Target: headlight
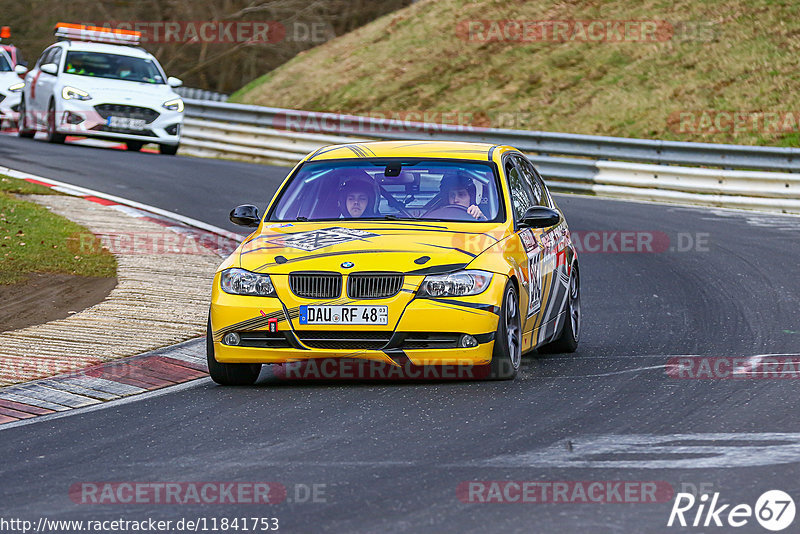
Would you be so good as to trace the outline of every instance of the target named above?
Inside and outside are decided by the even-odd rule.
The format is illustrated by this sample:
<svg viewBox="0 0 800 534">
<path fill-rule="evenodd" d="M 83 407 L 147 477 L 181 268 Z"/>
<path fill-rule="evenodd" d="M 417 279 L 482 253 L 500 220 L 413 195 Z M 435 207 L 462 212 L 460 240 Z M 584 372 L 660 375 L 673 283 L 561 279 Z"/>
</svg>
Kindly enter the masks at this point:
<svg viewBox="0 0 800 534">
<path fill-rule="evenodd" d="M 418 291 L 418 296 L 425 297 L 447 297 L 477 295 L 481 293 L 488 287 L 492 277 L 492 273 L 474 270 L 467 270 L 453 273 L 437 275 L 430 275 L 425 277 Z"/>
<path fill-rule="evenodd" d="M 265 296 L 275 296 L 274 287 L 269 276 L 265 274 L 259 274 L 237 268 L 233 268 L 222 271 L 220 281 L 221 289 L 226 293 L 238 295 Z"/>
<path fill-rule="evenodd" d="M 20 82 L 12 85 L 8 87 L 7 91 L 14 93 L 21 92 L 25 86 L 25 82 Z"/>
<path fill-rule="evenodd" d="M 91 96 L 85 91 L 69 86 L 65 86 L 62 90 L 62 99 L 67 100 L 74 99 L 83 101 L 86 100 L 90 100 Z"/>
<path fill-rule="evenodd" d="M 184 108 L 184 104 L 181 98 L 170 100 L 164 103 L 163 106 L 166 109 L 172 111 L 183 112 Z"/>
</svg>

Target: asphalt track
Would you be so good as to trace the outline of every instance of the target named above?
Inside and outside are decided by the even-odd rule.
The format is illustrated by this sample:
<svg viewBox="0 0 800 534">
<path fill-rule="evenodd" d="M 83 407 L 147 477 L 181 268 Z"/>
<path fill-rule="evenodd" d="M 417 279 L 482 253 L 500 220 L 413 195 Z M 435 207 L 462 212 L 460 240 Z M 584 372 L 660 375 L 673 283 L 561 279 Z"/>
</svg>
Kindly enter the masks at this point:
<svg viewBox="0 0 800 534">
<path fill-rule="evenodd" d="M 284 532 L 678 532 L 666 526 L 673 502 L 612 504 L 572 503 L 464 503 L 457 494 L 459 484 L 470 481 L 665 481 L 677 491 L 694 486 L 720 493 L 720 503 L 753 505 L 765 490 L 780 489 L 800 499 L 800 406 L 796 379 L 672 379 L 664 369 L 670 357 L 684 354 L 723 357 L 798 353 L 800 289 L 800 218 L 557 196 L 573 231 L 664 232 L 674 249 L 653 253 L 581 253 L 584 320 L 581 345 L 575 355 L 526 356 L 520 375 L 512 382 L 284 382 L 265 370 L 256 388 L 222 388 L 205 379 L 161 393 L 0 431 L 0 498 L 2 518 L 101 519 L 277 517 Z M 287 169 L 228 162 L 49 144 L 1 136 L 0 164 L 154 205 L 222 227 L 229 208 L 244 201 L 263 205 Z M 71 484 L 94 481 L 164 482 L 175 481 L 274 481 L 287 486 L 289 499 L 277 505 L 75 504 L 68 495 Z M 316 502 L 302 502 L 303 487 L 316 484 L 325 490 Z M 699 234 L 702 245 L 686 251 L 674 250 Z M 731 527 L 710 527 L 685 528 L 689 532 L 728 532 Z M 767 532 L 752 519 L 736 532 Z"/>
</svg>

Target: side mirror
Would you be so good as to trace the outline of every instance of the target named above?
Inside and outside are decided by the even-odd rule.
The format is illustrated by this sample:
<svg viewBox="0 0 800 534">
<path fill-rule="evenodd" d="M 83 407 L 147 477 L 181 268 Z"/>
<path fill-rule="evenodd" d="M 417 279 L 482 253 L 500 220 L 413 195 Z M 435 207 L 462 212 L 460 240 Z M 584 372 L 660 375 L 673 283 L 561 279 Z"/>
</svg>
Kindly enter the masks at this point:
<svg viewBox="0 0 800 534">
<path fill-rule="evenodd" d="M 58 67 L 56 64 L 52 63 L 48 63 L 41 66 L 40 69 L 43 72 L 52 75 L 57 75 L 58 71 Z"/>
<path fill-rule="evenodd" d="M 21 78 L 24 78 L 25 75 L 28 71 L 27 67 L 20 64 L 17 64 L 14 68 L 15 73 Z"/>
<path fill-rule="evenodd" d="M 519 224 L 521 227 L 534 228 L 544 228 L 557 225 L 561 220 L 561 216 L 559 212 L 551 208 L 542 206 L 531 206 L 524 214 Z"/>
<path fill-rule="evenodd" d="M 175 88 L 180 87 L 183 85 L 183 81 L 181 79 L 174 77 L 170 76 L 167 80 L 167 83 L 170 87 Z"/>
<path fill-rule="evenodd" d="M 240 205 L 232 210 L 229 217 L 232 222 L 237 225 L 247 227 L 257 227 L 260 222 L 259 212 L 257 207 L 252 205 Z"/>
</svg>

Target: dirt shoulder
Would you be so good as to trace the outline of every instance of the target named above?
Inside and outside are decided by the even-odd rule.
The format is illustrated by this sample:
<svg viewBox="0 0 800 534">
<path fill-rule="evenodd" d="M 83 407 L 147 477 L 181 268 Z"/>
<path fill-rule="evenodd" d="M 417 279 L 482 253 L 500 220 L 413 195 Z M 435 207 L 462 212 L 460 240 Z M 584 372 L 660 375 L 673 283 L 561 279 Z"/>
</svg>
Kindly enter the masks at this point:
<svg viewBox="0 0 800 534">
<path fill-rule="evenodd" d="M 9 331 L 62 319 L 102 302 L 117 285 L 117 277 L 90 277 L 52 273 L 33 273 L 23 282 L 10 285 L 0 285 L 0 332 Z"/>
</svg>

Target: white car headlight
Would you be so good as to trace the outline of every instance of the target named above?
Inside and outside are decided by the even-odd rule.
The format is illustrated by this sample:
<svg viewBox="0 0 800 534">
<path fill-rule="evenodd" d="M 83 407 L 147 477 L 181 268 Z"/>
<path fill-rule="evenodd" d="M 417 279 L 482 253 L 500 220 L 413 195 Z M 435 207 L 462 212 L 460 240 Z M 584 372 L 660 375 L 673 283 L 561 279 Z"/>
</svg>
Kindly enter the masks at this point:
<svg viewBox="0 0 800 534">
<path fill-rule="evenodd" d="M 486 290 L 492 278 L 492 273 L 475 270 L 466 270 L 452 273 L 426 276 L 421 285 L 418 291 L 418 296 L 425 297 L 447 297 L 476 295 L 481 293 Z"/>
<path fill-rule="evenodd" d="M 24 89 L 25 85 L 25 82 L 20 82 L 12 85 L 7 88 L 8 91 L 14 93 L 20 92 Z"/>
<path fill-rule="evenodd" d="M 183 112 L 184 108 L 184 104 L 181 98 L 175 98 L 177 99 L 170 100 L 166 102 L 162 105 L 165 109 L 172 111 Z"/>
<path fill-rule="evenodd" d="M 243 269 L 235 268 L 223 270 L 220 279 L 221 289 L 226 293 L 238 295 L 263 296 L 275 296 L 274 287 L 269 276 L 265 274 L 254 273 Z"/>
<path fill-rule="evenodd" d="M 84 101 L 85 100 L 90 100 L 91 96 L 85 91 L 69 86 L 65 86 L 62 90 L 62 97 L 64 100 L 68 100 L 72 99 Z"/>
</svg>

